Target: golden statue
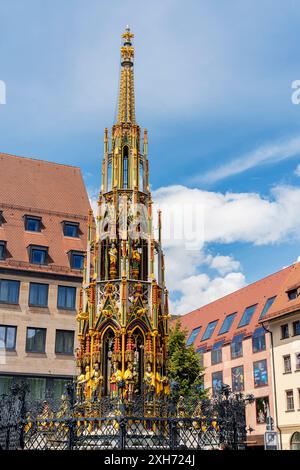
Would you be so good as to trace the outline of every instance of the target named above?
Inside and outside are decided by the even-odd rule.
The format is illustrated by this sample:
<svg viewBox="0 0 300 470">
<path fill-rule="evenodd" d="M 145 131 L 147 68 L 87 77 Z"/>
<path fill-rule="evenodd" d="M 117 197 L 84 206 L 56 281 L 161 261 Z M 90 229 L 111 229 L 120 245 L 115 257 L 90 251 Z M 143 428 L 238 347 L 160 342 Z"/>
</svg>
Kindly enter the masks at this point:
<svg viewBox="0 0 300 470">
<path fill-rule="evenodd" d="M 97 401 L 100 395 L 101 391 L 101 386 L 103 379 L 103 378 L 100 373 L 99 369 L 99 365 L 100 364 L 96 363 L 92 372 L 91 376 L 92 380 L 91 385 L 91 391 L 92 401 Z"/>
<path fill-rule="evenodd" d="M 148 363 L 144 378 L 145 389 L 146 401 L 152 401 L 154 397 L 155 387 L 155 379 L 154 374 L 152 371 L 151 365 L 152 364 Z"/>
<path fill-rule="evenodd" d="M 118 370 L 118 366 L 115 362 L 113 365 L 113 371 L 110 380 L 110 394 L 111 398 L 116 398 L 118 395 L 119 390 L 118 389 L 119 382 L 122 380 L 122 372 L 119 368 Z"/>
</svg>

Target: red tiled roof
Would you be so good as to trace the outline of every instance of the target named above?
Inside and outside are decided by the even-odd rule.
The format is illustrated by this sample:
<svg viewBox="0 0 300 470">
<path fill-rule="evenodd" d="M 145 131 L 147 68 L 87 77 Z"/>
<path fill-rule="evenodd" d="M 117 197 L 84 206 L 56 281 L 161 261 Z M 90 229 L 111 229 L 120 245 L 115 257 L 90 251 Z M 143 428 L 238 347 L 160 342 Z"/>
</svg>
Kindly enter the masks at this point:
<svg viewBox="0 0 300 470">
<path fill-rule="evenodd" d="M 280 291 L 277 296 L 275 301 L 265 317 L 264 320 L 267 320 L 279 317 L 288 313 L 291 313 L 295 311 L 300 310 L 300 296 L 299 296 L 292 300 L 289 300 L 287 293 L 289 290 L 300 288 L 300 264 L 299 262 L 293 265 L 292 264 L 289 274 L 285 280 Z"/>
<path fill-rule="evenodd" d="M 0 194 L 0 208 L 5 222 L 0 227 L 0 240 L 6 241 L 7 255 L 6 259 L 0 262 L 0 267 L 27 269 L 76 275 L 82 275 L 77 270 L 71 271 L 68 254 L 69 250 L 86 251 L 87 227 L 87 218 L 90 205 L 88 197 L 79 168 L 27 158 L 8 155 L 0 153 L 0 173 L 1 177 Z M 49 266 L 38 266 L 29 264 L 28 245 L 39 245 L 49 247 Z M 24 220 L 24 215 L 34 215 L 42 217 L 42 232 L 25 231 Z M 80 224 L 80 238 L 67 237 L 63 236 L 62 220 L 74 221 Z"/>
<path fill-rule="evenodd" d="M 203 346 L 211 347 L 216 341 L 223 340 L 230 343 L 234 335 L 243 333 L 247 336 L 251 336 L 254 331 L 259 325 L 258 321 L 265 304 L 268 299 L 277 295 L 281 290 L 282 285 L 285 281 L 293 269 L 294 264 L 274 274 L 268 276 L 233 293 L 180 317 L 182 328 L 186 328 L 189 335 L 193 329 L 202 326 L 194 342 L 196 348 Z M 255 304 L 258 304 L 249 324 L 247 326 L 238 328 L 238 325 L 246 308 Z M 229 332 L 219 336 L 218 334 L 222 324 L 227 315 L 238 312 L 229 331 Z M 211 338 L 206 341 L 200 341 L 208 324 L 214 320 L 219 320 Z M 175 319 L 172 324 L 176 323 Z"/>
</svg>

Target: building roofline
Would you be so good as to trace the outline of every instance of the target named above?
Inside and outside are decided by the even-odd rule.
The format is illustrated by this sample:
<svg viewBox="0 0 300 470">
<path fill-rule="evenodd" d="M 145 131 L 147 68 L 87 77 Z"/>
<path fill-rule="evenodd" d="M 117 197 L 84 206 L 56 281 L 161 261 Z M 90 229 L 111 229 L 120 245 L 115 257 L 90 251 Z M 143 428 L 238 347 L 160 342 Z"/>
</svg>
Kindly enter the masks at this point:
<svg viewBox="0 0 300 470">
<path fill-rule="evenodd" d="M 12 154 L 0 151 L 0 156 L 2 155 L 10 157 L 23 159 L 27 160 L 31 160 L 39 162 L 42 162 L 47 164 L 56 165 L 69 168 L 77 169 L 80 171 L 81 171 L 79 166 L 71 165 L 63 163 L 53 162 L 54 161 L 45 160 L 32 156 L 27 156 Z"/>
<path fill-rule="evenodd" d="M 185 318 L 192 314 L 194 314 L 209 305 L 211 305 L 221 301 L 229 297 L 238 292 L 241 292 L 246 289 L 265 280 L 274 276 L 283 271 L 287 270 L 291 268 L 291 266 L 298 264 L 298 262 L 295 262 L 290 265 L 283 268 L 277 271 L 249 284 L 226 295 L 206 304 L 205 304 L 198 308 L 192 311 L 182 315 L 174 321 L 179 320 L 180 320 L 180 317 L 185 317 Z"/>
</svg>

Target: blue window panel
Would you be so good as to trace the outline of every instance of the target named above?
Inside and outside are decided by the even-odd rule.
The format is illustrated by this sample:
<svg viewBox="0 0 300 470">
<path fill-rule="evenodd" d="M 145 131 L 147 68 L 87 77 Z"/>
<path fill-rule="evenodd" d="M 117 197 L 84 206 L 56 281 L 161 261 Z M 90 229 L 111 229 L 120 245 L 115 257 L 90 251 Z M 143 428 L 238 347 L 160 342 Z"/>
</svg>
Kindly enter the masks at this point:
<svg viewBox="0 0 300 470">
<path fill-rule="evenodd" d="M 57 303 L 58 309 L 66 309 L 75 310 L 76 293 L 76 289 L 75 287 L 63 286 L 58 286 L 58 301 Z"/>
<path fill-rule="evenodd" d="M 30 282 L 29 301 L 29 306 L 47 307 L 48 305 L 48 291 L 49 287 L 47 284 L 31 283 Z"/>
<path fill-rule="evenodd" d="M 201 327 L 196 327 L 198 328 L 193 329 L 188 339 L 186 344 L 189 346 L 189 345 L 193 344 L 201 329 Z"/>
<path fill-rule="evenodd" d="M 269 298 L 266 302 L 260 316 L 260 319 L 264 317 L 267 313 L 270 308 L 274 302 L 276 298 L 276 296 Z"/>
<path fill-rule="evenodd" d="M 257 305 L 258 304 L 256 304 L 246 308 L 238 326 L 238 328 L 241 327 L 245 326 L 249 324 L 256 309 Z"/>
<path fill-rule="evenodd" d="M 212 365 L 222 362 L 222 348 L 224 341 L 218 341 L 220 342 L 216 342 L 212 347 L 211 356 L 211 361 Z"/>
<path fill-rule="evenodd" d="M 0 242 L 0 260 L 1 260 L 5 259 L 6 243 L 7 242 L 1 241 Z"/>
<path fill-rule="evenodd" d="M 258 327 L 254 332 L 252 338 L 252 348 L 254 353 L 257 352 L 262 351 L 266 349 L 266 342 L 265 335 L 265 331 L 263 327 Z"/>
<path fill-rule="evenodd" d="M 107 177 L 107 191 L 111 191 L 112 187 L 112 163 L 111 160 L 108 164 Z"/>
<path fill-rule="evenodd" d="M 36 264 L 41 265 L 46 264 L 46 259 L 47 251 L 44 249 L 32 248 L 31 251 L 30 261 L 32 264 Z"/>
<path fill-rule="evenodd" d="M 293 323 L 293 335 L 296 336 L 300 335 L 300 321 L 298 320 L 294 322 Z"/>
<path fill-rule="evenodd" d="M 254 382 L 254 386 L 256 387 L 260 387 L 268 385 L 267 361 L 265 360 L 260 360 L 262 361 L 258 361 L 253 364 Z"/>
<path fill-rule="evenodd" d="M 206 347 L 201 347 L 197 349 L 196 352 L 199 358 L 199 362 L 201 368 L 202 367 L 204 366 L 204 354 L 206 351 Z"/>
<path fill-rule="evenodd" d="M 74 223 L 64 222 L 63 229 L 64 227 L 64 235 L 68 237 L 77 238 L 79 237 L 79 225 L 76 223 Z"/>
<path fill-rule="evenodd" d="M 225 319 L 222 325 L 218 334 L 220 335 L 228 332 L 230 329 L 232 325 L 237 313 L 233 313 L 229 315 L 228 315 Z"/>
<path fill-rule="evenodd" d="M 243 366 L 239 366 L 231 369 L 232 383 L 232 391 L 235 392 L 235 393 L 244 391 L 244 370 Z"/>
<path fill-rule="evenodd" d="M 243 339 L 244 335 L 242 334 L 234 336 L 234 337 L 231 343 L 231 357 L 232 359 L 236 358 L 244 356 L 243 355 Z"/>
<path fill-rule="evenodd" d="M 71 258 L 71 267 L 74 269 L 82 270 L 83 269 L 84 259 L 84 255 L 82 254 L 72 253 Z"/>
<path fill-rule="evenodd" d="M 19 281 L 9 280 L 0 280 L 0 302 L 4 303 L 17 304 L 19 303 L 19 295 L 20 283 Z"/>
<path fill-rule="evenodd" d="M 27 352 L 45 353 L 46 333 L 46 329 L 40 328 L 27 328 L 26 349 Z"/>
<path fill-rule="evenodd" d="M 25 224 L 25 229 L 28 231 L 36 232 L 40 232 L 41 230 L 41 220 L 37 218 L 26 217 Z"/>
<path fill-rule="evenodd" d="M 16 335 L 17 327 L 13 326 L 0 325 L 0 349 L 11 350 L 15 350 L 16 340 Z"/>
<path fill-rule="evenodd" d="M 218 320 L 211 322 L 208 324 L 206 329 L 201 339 L 201 341 L 209 339 L 212 335 L 215 329 L 218 322 Z"/>
<path fill-rule="evenodd" d="M 217 371 L 219 372 L 214 372 L 212 375 L 212 386 L 213 396 L 215 396 L 222 390 L 223 382 L 223 375 L 222 371 Z"/>
<path fill-rule="evenodd" d="M 74 351 L 74 331 L 73 331 L 56 330 L 56 337 L 55 350 L 56 354 L 73 355 Z"/>
</svg>

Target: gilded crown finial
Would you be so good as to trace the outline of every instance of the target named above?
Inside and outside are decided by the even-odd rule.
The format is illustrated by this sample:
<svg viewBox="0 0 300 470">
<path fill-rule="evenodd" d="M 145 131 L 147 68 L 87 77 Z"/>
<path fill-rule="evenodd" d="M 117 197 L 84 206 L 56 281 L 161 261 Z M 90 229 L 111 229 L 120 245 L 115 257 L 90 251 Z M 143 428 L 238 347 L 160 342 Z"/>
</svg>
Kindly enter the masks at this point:
<svg viewBox="0 0 300 470">
<path fill-rule="evenodd" d="M 128 24 L 125 29 L 125 31 L 122 36 L 122 37 L 124 40 L 124 45 L 127 45 L 125 44 L 131 45 L 131 39 L 134 38 L 134 34 L 130 32 L 130 27 Z"/>
</svg>

